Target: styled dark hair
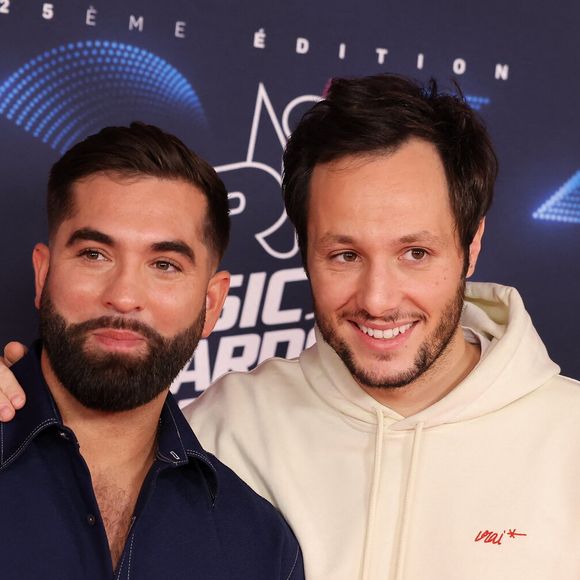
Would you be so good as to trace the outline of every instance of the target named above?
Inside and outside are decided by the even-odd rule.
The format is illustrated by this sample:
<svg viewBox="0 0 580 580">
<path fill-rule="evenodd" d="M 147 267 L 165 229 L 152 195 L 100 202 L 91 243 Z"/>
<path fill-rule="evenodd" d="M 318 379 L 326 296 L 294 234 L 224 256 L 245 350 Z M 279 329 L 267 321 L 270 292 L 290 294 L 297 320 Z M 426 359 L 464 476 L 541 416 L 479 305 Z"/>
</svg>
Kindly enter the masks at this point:
<svg viewBox="0 0 580 580">
<path fill-rule="evenodd" d="M 431 143 L 437 148 L 445 168 L 451 205 L 460 242 L 466 256 L 479 224 L 491 205 L 497 170 L 497 160 L 488 134 L 481 120 L 466 102 L 461 93 L 457 96 L 438 92 L 436 81 L 432 80 L 424 87 L 404 77 L 387 74 L 353 79 L 333 79 L 326 98 L 315 105 L 305 114 L 289 139 L 284 155 L 283 194 L 287 213 L 296 229 L 303 262 L 306 267 L 307 229 L 310 178 L 315 166 L 347 156 L 362 156 L 379 152 L 392 153 L 409 139 L 415 137 Z"/>
<path fill-rule="evenodd" d="M 176 137 L 154 126 L 135 122 L 128 127 L 108 127 L 78 143 L 66 152 L 60 160 L 53 165 L 49 176 L 47 202 L 49 237 L 53 235 L 60 224 L 74 213 L 73 185 L 78 181 L 99 172 L 111 172 L 127 178 L 146 176 L 184 181 L 200 189 L 207 199 L 207 212 L 204 239 L 209 248 L 221 259 L 229 241 L 230 224 L 227 191 L 223 183 L 211 165 L 191 151 Z"/>
</svg>

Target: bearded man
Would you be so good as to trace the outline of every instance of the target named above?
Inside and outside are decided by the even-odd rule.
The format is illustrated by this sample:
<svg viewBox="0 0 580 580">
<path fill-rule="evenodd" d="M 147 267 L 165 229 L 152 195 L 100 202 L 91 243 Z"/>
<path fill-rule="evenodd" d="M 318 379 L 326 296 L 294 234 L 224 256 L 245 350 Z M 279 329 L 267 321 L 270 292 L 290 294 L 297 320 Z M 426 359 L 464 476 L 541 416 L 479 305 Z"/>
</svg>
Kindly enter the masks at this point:
<svg viewBox="0 0 580 580">
<path fill-rule="evenodd" d="M 228 290 L 229 274 L 217 269 L 229 237 L 228 194 L 214 170 L 175 138 L 150 125 L 134 124 L 129 127 L 109 127 L 73 147 L 52 168 L 48 188 L 49 245 L 37 244 L 33 253 L 37 306 L 40 311 L 41 340 L 12 369 L 26 391 L 27 405 L 13 422 L 1 427 L 0 471 L 2 579 L 28 580 L 44 577 L 73 580 L 189 578 L 203 580 L 304 578 L 300 551 L 294 536 L 274 508 L 248 488 L 237 476 L 201 447 L 169 393 L 170 384 L 191 356 L 200 338 L 211 333 Z"/>
</svg>

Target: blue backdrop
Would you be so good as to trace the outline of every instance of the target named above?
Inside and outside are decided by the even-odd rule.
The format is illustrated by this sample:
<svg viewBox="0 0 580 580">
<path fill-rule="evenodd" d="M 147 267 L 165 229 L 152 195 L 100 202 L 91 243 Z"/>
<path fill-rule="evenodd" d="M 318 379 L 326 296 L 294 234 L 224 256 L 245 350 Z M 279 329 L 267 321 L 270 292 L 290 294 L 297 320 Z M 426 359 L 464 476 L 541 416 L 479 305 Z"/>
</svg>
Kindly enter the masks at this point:
<svg viewBox="0 0 580 580">
<path fill-rule="evenodd" d="M 330 78 L 393 71 L 425 80 L 434 75 L 445 87 L 457 79 L 473 106 L 479 109 L 489 128 L 500 158 L 501 172 L 475 279 L 518 286 L 551 354 L 567 375 L 580 376 L 577 303 L 580 292 L 578 261 L 580 225 L 580 123 L 577 104 L 580 87 L 578 69 L 580 9 L 575 2 L 453 2 L 342 0 L 315 2 L 150 1 L 43 2 L 33 0 L 0 0 L 0 319 L 0 344 L 11 338 L 29 342 L 36 333 L 30 253 L 35 242 L 45 240 L 44 195 L 48 169 L 70 144 L 108 124 L 124 124 L 139 118 L 172 131 L 215 166 L 229 188 L 233 218 L 233 240 L 223 265 L 233 273 L 233 288 L 213 338 L 201 344 L 189 368 L 172 387 L 180 399 L 189 398 L 226 370 L 249 368 L 270 355 L 294 356 L 312 340 L 312 317 L 308 291 L 293 236 L 283 210 L 279 189 L 282 147 L 301 114 L 318 98 Z"/>
</svg>

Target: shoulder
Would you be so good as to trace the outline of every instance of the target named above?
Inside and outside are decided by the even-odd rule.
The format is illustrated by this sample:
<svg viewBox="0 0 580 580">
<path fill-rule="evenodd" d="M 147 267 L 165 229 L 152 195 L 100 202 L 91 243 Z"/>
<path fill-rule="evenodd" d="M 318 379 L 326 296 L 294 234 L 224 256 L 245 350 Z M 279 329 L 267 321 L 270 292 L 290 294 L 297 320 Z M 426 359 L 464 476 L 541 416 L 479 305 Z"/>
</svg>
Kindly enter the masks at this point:
<svg viewBox="0 0 580 580">
<path fill-rule="evenodd" d="M 552 400 L 554 404 L 558 403 L 562 405 L 567 406 L 572 410 L 580 413 L 580 382 L 572 378 L 561 375 L 555 375 L 538 390 L 544 395 L 548 397 Z"/>
<path fill-rule="evenodd" d="M 214 456 L 207 453 L 217 473 L 218 489 L 214 505 L 216 523 L 220 537 L 224 545 L 241 554 L 253 554 L 252 559 L 261 558 L 268 569 L 280 569 L 279 577 L 285 579 L 303 579 L 303 567 L 301 550 L 294 534 L 279 512 L 267 501 L 256 493 L 231 470 Z M 254 561 L 253 566 L 260 564 Z"/>
<path fill-rule="evenodd" d="M 565 437 L 576 450 L 580 450 L 580 383 L 573 379 L 559 375 L 555 375 L 538 388 L 522 399 L 522 410 L 526 412 L 527 420 L 532 430 L 532 425 L 545 430 L 552 437 Z"/>
<path fill-rule="evenodd" d="M 298 360 L 270 359 L 250 373 L 231 373 L 221 378 L 197 399 L 181 410 L 204 448 L 215 454 L 259 493 L 274 502 L 273 491 L 268 483 L 273 457 L 283 457 L 292 447 L 298 425 L 317 424 L 311 413 L 317 413 L 320 402 L 305 378 Z"/>
<path fill-rule="evenodd" d="M 183 409 L 185 415 L 189 419 L 193 416 L 203 416 L 208 413 L 215 417 L 221 415 L 228 415 L 231 419 L 233 410 L 242 408 L 249 412 L 251 408 L 284 406 L 291 405 L 304 396 L 305 392 L 309 390 L 308 384 L 301 367 L 299 359 L 289 359 L 274 358 L 266 361 L 250 372 L 232 372 L 223 376 L 214 383 L 195 401 Z"/>
<path fill-rule="evenodd" d="M 224 434 L 230 434 L 237 440 L 264 437 L 259 433 L 265 430 L 269 433 L 278 422 L 280 416 L 285 416 L 308 395 L 309 389 L 298 360 L 269 359 L 251 372 L 235 372 L 227 374 L 214 383 L 198 398 L 181 410 L 205 448 L 217 453 L 217 438 L 221 439 L 222 446 Z M 223 459 L 223 450 L 219 449 L 218 456 Z"/>
<path fill-rule="evenodd" d="M 303 375 L 300 362 L 300 357 L 291 359 L 277 358 L 267 359 L 251 371 L 245 372 L 231 372 L 224 375 L 217 380 L 211 387 L 215 392 L 220 391 L 229 390 L 233 388 L 263 388 L 267 387 L 273 389 L 282 382 L 295 382 L 303 380 Z"/>
</svg>

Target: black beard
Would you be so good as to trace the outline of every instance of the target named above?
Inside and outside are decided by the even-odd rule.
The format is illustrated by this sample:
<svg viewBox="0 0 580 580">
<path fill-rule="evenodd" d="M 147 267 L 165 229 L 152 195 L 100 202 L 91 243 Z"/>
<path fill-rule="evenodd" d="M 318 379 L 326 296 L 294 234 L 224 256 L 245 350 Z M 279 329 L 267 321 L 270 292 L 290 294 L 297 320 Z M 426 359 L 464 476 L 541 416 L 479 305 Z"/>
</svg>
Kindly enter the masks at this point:
<svg viewBox="0 0 580 580">
<path fill-rule="evenodd" d="M 352 352 L 347 343 L 340 338 L 326 318 L 319 315 L 315 304 L 315 318 L 320 331 L 325 341 L 333 348 L 356 381 L 364 387 L 377 388 L 398 388 L 407 386 L 429 370 L 432 366 L 445 352 L 459 324 L 463 306 L 466 279 L 462 278 L 455 295 L 446 305 L 441 314 L 439 326 L 425 340 L 421 345 L 416 355 L 411 368 L 394 376 L 387 376 L 387 372 L 381 376 L 370 372 L 358 365 Z M 383 360 L 387 369 L 389 357 L 386 356 Z M 364 317 L 373 318 L 367 313 L 359 313 Z"/>
<path fill-rule="evenodd" d="M 55 375 L 66 390 L 86 408 L 108 412 L 121 412 L 137 408 L 150 402 L 169 386 L 191 357 L 200 339 L 205 319 L 205 306 L 191 327 L 171 338 L 164 338 L 149 326 L 141 322 L 122 318 L 105 316 L 70 325 L 55 309 L 46 288 L 42 293 L 40 309 L 40 329 L 43 345 Z M 142 357 L 119 354 L 99 354 L 88 352 L 85 347 L 87 332 L 101 328 L 124 329 L 140 333 L 148 340 L 148 353 Z"/>
</svg>

